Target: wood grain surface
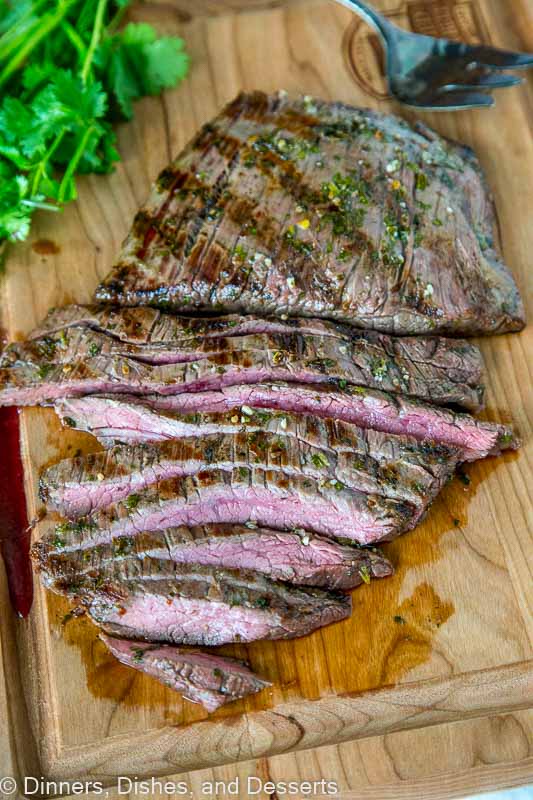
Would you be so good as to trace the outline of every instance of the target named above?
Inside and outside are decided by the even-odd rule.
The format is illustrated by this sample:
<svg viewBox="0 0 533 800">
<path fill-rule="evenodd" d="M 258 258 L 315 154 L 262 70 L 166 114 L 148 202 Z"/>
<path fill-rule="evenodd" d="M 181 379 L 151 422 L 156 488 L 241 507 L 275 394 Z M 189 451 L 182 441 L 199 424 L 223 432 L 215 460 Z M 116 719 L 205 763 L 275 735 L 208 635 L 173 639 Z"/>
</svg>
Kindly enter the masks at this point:
<svg viewBox="0 0 533 800">
<path fill-rule="evenodd" d="M 224 787 L 234 788 L 237 780 L 240 798 L 249 797 L 248 788 L 256 790 L 258 779 L 266 783 L 294 782 L 305 788 L 305 782 L 318 782 L 323 780 L 336 786 L 335 794 L 324 795 L 319 789 L 313 796 L 317 798 L 334 797 L 347 800 L 446 800 L 483 792 L 528 784 L 533 780 L 533 711 L 525 711 L 471 721 L 437 726 L 430 729 L 394 733 L 361 741 L 319 748 L 309 751 L 264 758 L 172 776 L 167 780 L 185 782 L 194 800 L 229 797 Z M 129 785 L 123 782 L 120 794 L 110 791 L 109 800 L 135 800 L 135 790 L 128 791 Z M 165 800 L 165 792 L 154 785 L 152 800 Z M 263 800 L 268 800 L 276 795 L 262 791 L 253 796 Z M 310 796 L 299 792 L 293 796 L 300 800 Z"/>
<path fill-rule="evenodd" d="M 470 486 L 455 481 L 441 494 L 423 525 L 385 548 L 398 569 L 395 576 L 355 591 L 353 618 L 298 641 L 223 648 L 225 652 L 248 658 L 255 669 L 273 682 L 273 689 L 225 708 L 211 716 L 145 676 L 122 667 L 106 653 L 89 621 L 78 619 L 63 622 L 68 605 L 37 587 L 34 610 L 26 623 L 12 620 L 4 609 L 0 637 L 5 680 L 5 701 L 10 756 L 19 773 L 69 778 L 97 776 L 111 786 L 119 774 L 162 775 L 252 759 L 264 769 L 279 769 L 271 754 L 343 742 L 329 751 L 348 796 L 374 797 L 382 785 L 391 796 L 407 797 L 410 785 L 423 787 L 428 797 L 453 796 L 453 780 L 446 796 L 426 765 L 425 749 L 412 753 L 419 736 L 440 752 L 436 731 L 469 731 L 442 768 L 442 774 L 472 776 L 478 769 L 484 786 L 524 781 L 530 765 L 531 717 L 527 711 L 533 695 L 531 448 L 531 330 L 483 341 L 488 387 L 487 419 L 515 421 L 525 441 L 521 452 L 469 466 Z M 135 211 L 146 197 L 151 180 L 204 122 L 241 89 L 289 90 L 410 115 L 386 98 L 375 39 L 343 6 L 321 0 L 270 7 L 209 15 L 209 2 L 200 16 L 185 21 L 180 4 L 167 1 L 140 5 L 134 16 L 185 36 L 194 63 L 190 78 L 175 91 L 139 102 L 134 122 L 118 129 L 122 161 L 110 177 L 89 177 L 79 182 L 80 198 L 61 215 L 38 216 L 29 242 L 10 249 L 2 286 L 4 326 L 11 338 L 22 338 L 54 304 L 89 301 L 97 281 L 107 273 Z M 533 195 L 532 78 L 522 86 L 500 93 L 496 110 L 422 116 L 441 133 L 472 145 L 482 160 L 495 195 L 502 250 L 530 307 L 533 277 Z M 499 0 L 383 1 L 379 5 L 399 23 L 432 32 L 521 49 L 531 48 L 532 0 L 519 0 L 512 6 Z M 51 410 L 31 409 L 22 412 L 23 447 L 30 518 L 39 512 L 36 485 L 39 470 L 56 459 L 98 447 L 92 437 L 61 429 Z M 487 719 L 469 719 L 505 713 L 500 724 L 512 731 L 507 752 Z M 284 756 L 292 771 L 316 762 L 296 755 Z M 339 754 L 351 747 L 355 764 L 348 769 Z M 369 754 L 381 748 L 388 754 L 372 766 Z M 356 795 L 362 774 L 368 775 L 363 794 Z M 505 763 L 521 764 L 516 772 L 498 765 Z M 486 755 L 476 762 L 478 744 Z"/>
</svg>

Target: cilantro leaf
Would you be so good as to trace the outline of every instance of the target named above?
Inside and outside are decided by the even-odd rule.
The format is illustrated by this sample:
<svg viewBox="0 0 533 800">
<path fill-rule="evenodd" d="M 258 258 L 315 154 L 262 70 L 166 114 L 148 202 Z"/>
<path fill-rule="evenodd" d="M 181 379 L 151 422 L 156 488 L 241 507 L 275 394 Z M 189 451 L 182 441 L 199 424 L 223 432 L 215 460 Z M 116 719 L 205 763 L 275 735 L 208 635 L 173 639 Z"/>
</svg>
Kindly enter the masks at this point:
<svg viewBox="0 0 533 800">
<path fill-rule="evenodd" d="M 156 94 L 174 85 L 186 76 L 189 66 L 189 58 L 184 49 L 184 41 L 178 37 L 157 37 L 155 30 L 150 25 L 143 23 L 130 23 L 123 31 L 111 37 L 103 44 L 95 59 L 110 92 L 113 96 L 122 116 L 129 120 L 133 115 L 132 103 L 144 95 Z"/>
<path fill-rule="evenodd" d="M 52 61 L 46 61 L 43 63 L 39 63 L 29 64 L 22 72 L 21 82 L 25 89 L 31 91 L 36 89 L 46 82 L 51 80 L 57 74 L 57 67 Z"/>
<path fill-rule="evenodd" d="M 18 241 L 26 238 L 30 229 L 32 208 L 23 203 L 28 187 L 28 182 L 23 176 L 18 175 L 8 180 L 3 180 L 0 189 L 0 238 L 12 241 Z"/>
<path fill-rule="evenodd" d="M 27 132 L 32 122 L 32 117 L 31 113 L 19 99 L 12 97 L 5 97 L 0 110 L 0 130 L 6 142 L 10 144 L 14 144 L 21 140 Z"/>
<path fill-rule="evenodd" d="M 151 26 L 144 23 L 130 24 L 119 30 L 123 15 L 132 0 L 0 0 L 0 92 L 8 90 L 0 100 L 0 240 L 16 241 L 26 238 L 35 209 L 59 210 L 77 195 L 75 178 L 77 174 L 110 172 L 119 158 L 112 122 L 118 118 L 132 118 L 134 101 L 145 95 L 158 93 L 185 78 L 190 63 L 180 37 L 159 37 Z"/>
<path fill-rule="evenodd" d="M 189 58 L 184 49 L 184 41 L 178 37 L 162 37 L 149 44 L 144 45 L 143 50 L 145 59 L 144 86 L 146 94 L 159 94 L 163 89 L 172 87 L 186 76 L 189 66 Z"/>
</svg>

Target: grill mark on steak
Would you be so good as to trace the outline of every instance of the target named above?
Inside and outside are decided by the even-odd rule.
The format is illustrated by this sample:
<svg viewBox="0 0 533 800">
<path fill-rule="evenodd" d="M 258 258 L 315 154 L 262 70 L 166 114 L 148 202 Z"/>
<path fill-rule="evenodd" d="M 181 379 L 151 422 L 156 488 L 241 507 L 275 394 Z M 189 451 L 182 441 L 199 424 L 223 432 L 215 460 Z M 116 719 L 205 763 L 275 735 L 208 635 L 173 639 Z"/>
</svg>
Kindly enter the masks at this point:
<svg viewBox="0 0 533 800">
<path fill-rule="evenodd" d="M 189 527 L 181 527 L 113 539 L 109 544 L 91 548 L 83 530 L 70 534 L 67 541 L 58 542 L 56 534 L 50 535 L 35 544 L 32 550 L 32 556 L 39 569 L 58 578 L 81 572 L 97 573 L 106 562 L 132 557 L 142 559 L 148 557 L 184 564 L 253 570 L 265 574 L 271 578 L 297 585 L 315 586 L 338 590 L 350 590 L 372 577 L 385 577 L 392 574 L 393 567 L 380 552 L 341 544 L 304 530 L 293 533 L 228 524 Z"/>
<path fill-rule="evenodd" d="M 56 592 L 76 599 L 84 605 L 92 619 L 107 633 L 123 637 L 178 644 L 215 646 L 233 642 L 248 642 L 260 639 L 285 639 L 304 635 L 318 628 L 349 616 L 351 609 L 350 596 L 311 588 L 305 589 L 274 581 L 259 573 L 194 566 L 194 569 L 168 561 L 146 558 L 142 560 L 130 559 L 110 562 L 94 576 L 84 573 L 59 578 L 42 571 L 41 577 L 46 586 Z"/>
<path fill-rule="evenodd" d="M 210 713 L 230 702 L 257 693 L 271 684 L 253 673 L 245 664 L 237 660 L 192 649 L 187 649 L 166 645 L 152 645 L 133 640 L 126 640 L 101 634 L 100 638 L 111 654 L 126 666 L 131 667 L 144 673 L 183 695 L 184 699 L 200 704 Z"/>
<path fill-rule="evenodd" d="M 351 423 L 362 428 L 391 434 L 411 436 L 423 444 L 442 445 L 458 449 L 460 461 L 472 461 L 510 449 L 518 449 L 520 442 L 512 427 L 478 420 L 467 414 L 461 414 L 384 392 L 358 387 L 341 391 L 319 385 L 283 384 L 257 384 L 228 387 L 218 392 L 200 392 L 167 397 L 148 395 L 139 400 L 132 396 L 117 399 L 94 397 L 64 400 L 55 404 L 56 411 L 68 423 L 90 431 L 104 440 L 117 440 L 149 441 L 180 436 L 179 417 L 199 413 L 220 413 L 246 407 L 309 415 Z M 131 408 L 123 409 L 123 401 L 138 409 L 133 426 L 131 422 Z"/>
<path fill-rule="evenodd" d="M 232 414 L 206 415 L 188 426 L 197 428 L 194 436 L 151 444 L 117 445 L 103 452 L 63 460 L 45 470 L 41 476 L 39 495 L 47 507 L 72 518 L 90 514 L 158 480 L 195 474 L 203 470 L 251 467 L 304 476 L 333 485 L 342 484 L 366 493 L 373 493 L 407 502 L 417 507 L 421 516 L 444 482 L 453 472 L 458 460 L 457 451 L 433 447 L 409 449 L 410 442 L 393 442 L 389 447 L 376 436 L 365 437 L 364 431 L 344 426 L 343 439 L 337 433 L 335 425 L 317 424 L 310 418 L 300 420 L 281 416 L 249 413 L 231 423 Z"/>
<path fill-rule="evenodd" d="M 462 341 L 457 343 L 441 338 L 410 337 L 404 340 L 373 332 L 353 334 L 349 339 L 294 332 L 286 333 L 261 333 L 222 338 L 209 337 L 197 342 L 141 345 L 120 342 L 90 328 L 77 327 L 61 333 L 9 346 L 0 359 L 0 404 L 36 404 L 52 398 L 73 396 L 95 392 L 129 392 L 137 394 L 159 393 L 163 394 L 202 391 L 238 384 L 282 380 L 310 383 L 354 384 L 403 393 L 442 404 L 457 404 L 476 411 L 482 405 L 484 388 L 481 383 L 482 361 L 479 349 Z"/>
<path fill-rule="evenodd" d="M 241 524 L 252 522 L 261 526 L 282 530 L 302 528 L 331 537 L 364 544 L 368 544 L 395 537 L 416 523 L 413 507 L 402 502 L 360 492 L 340 485 L 332 487 L 301 476 L 254 468 L 241 468 L 230 471 L 217 470 L 203 471 L 188 477 L 163 479 L 110 505 L 92 515 L 75 522 L 59 524 L 57 531 L 61 538 L 73 531 L 86 530 L 87 537 L 95 546 L 120 535 L 134 535 L 139 532 L 183 525 L 187 526 L 214 523 L 232 523 Z"/>
<path fill-rule="evenodd" d="M 185 223 L 179 224 L 186 201 L 169 195 L 164 180 L 155 187 L 144 211 L 151 216 L 162 212 L 179 238 L 202 218 L 203 241 L 211 244 L 192 254 L 164 252 L 164 242 L 156 235 L 139 256 L 139 238 L 133 230 L 126 241 L 117 267 L 96 291 L 98 299 L 123 305 L 153 304 L 180 310 L 217 310 L 333 317 L 357 326 L 403 333 L 443 332 L 460 333 L 491 333 L 522 328 L 523 310 L 516 286 L 497 255 L 492 241 L 493 209 L 476 159 L 463 148 L 389 115 L 355 109 L 341 104 L 312 101 L 312 114 L 305 110 L 306 101 L 256 94 L 239 96 L 209 127 L 213 140 L 204 155 L 189 145 L 177 159 L 171 170 L 204 175 L 203 182 L 211 187 L 222 170 L 228 177 L 228 190 L 256 204 L 256 217 L 262 209 L 268 227 L 280 231 L 275 246 L 221 208 L 221 215 L 210 221 L 201 201 L 194 206 L 194 215 Z M 244 275 L 240 269 L 224 276 L 230 259 L 229 245 L 238 243 L 250 254 L 272 260 L 268 267 L 254 262 Z M 226 137 L 241 155 L 238 166 L 229 166 L 223 142 Z M 365 194 L 359 194 L 361 175 L 366 182 Z"/>
</svg>

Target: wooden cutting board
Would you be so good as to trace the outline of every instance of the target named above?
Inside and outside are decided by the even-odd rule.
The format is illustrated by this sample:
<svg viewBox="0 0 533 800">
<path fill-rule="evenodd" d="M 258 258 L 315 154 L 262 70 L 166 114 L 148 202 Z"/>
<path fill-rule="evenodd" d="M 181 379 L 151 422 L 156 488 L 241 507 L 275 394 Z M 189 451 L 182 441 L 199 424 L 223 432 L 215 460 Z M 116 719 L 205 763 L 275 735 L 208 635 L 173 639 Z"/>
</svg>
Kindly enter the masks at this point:
<svg viewBox="0 0 533 800">
<path fill-rule="evenodd" d="M 14 621 L 4 608 L 0 630 L 0 652 L 5 677 L 7 714 L 11 758 L 18 773 L 60 779 L 91 778 L 113 784 L 117 775 L 163 775 L 299 749 L 527 708 L 533 704 L 532 537 L 531 486 L 533 395 L 531 390 L 532 328 L 522 333 L 483 340 L 488 389 L 487 419 L 515 421 L 525 441 L 521 452 L 469 466 L 469 486 L 455 479 L 438 498 L 423 525 L 385 548 L 396 567 L 395 576 L 355 591 L 353 618 L 297 641 L 225 647 L 224 652 L 249 659 L 254 669 L 272 681 L 272 689 L 210 715 L 148 678 L 119 665 L 104 650 L 91 623 L 83 619 L 64 620 L 69 605 L 37 587 L 34 608 L 28 621 Z M 135 211 L 145 198 L 151 181 L 202 124 L 241 89 L 288 90 L 411 115 L 386 98 L 379 48 L 370 31 L 344 8 L 328 0 L 296 1 L 269 8 L 258 2 L 172 2 L 144 4 L 134 15 L 185 37 L 194 64 L 189 79 L 175 91 L 137 104 L 135 121 L 118 129 L 122 162 L 110 177 L 89 177 L 79 182 L 80 198 L 61 215 L 39 215 L 28 243 L 10 249 L 1 288 L 3 323 L 11 339 L 22 338 L 54 304 L 89 301 L 97 282 L 108 272 Z M 501 249 L 531 307 L 533 244 L 533 148 L 531 107 L 533 88 L 531 78 L 521 87 L 500 93 L 496 110 L 419 116 L 442 133 L 475 147 L 495 193 Z M 533 51 L 533 41 L 520 38 L 532 30 L 533 9 L 529 0 L 494 0 L 375 0 L 395 21 L 420 31 Z M 43 466 L 74 453 L 98 449 L 92 437 L 61 428 L 51 410 L 29 409 L 22 413 L 22 442 L 30 519 L 38 514 L 37 478 Z"/>
</svg>

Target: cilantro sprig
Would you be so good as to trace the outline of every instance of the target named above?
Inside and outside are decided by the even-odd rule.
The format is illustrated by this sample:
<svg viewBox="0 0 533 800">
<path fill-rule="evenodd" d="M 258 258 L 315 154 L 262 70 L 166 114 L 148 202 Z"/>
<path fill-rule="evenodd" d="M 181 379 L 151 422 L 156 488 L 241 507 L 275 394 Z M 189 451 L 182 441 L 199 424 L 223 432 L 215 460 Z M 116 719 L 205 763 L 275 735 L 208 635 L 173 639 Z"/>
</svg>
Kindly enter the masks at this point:
<svg viewBox="0 0 533 800">
<path fill-rule="evenodd" d="M 109 173 L 119 159 L 113 122 L 132 119 L 134 102 L 143 96 L 156 94 L 175 85 L 187 75 L 189 63 L 183 41 L 178 37 L 159 36 L 149 24 L 132 22 L 119 30 L 124 13 L 132 0 L 0 0 L 0 241 L 18 241 L 27 238 L 33 213 L 38 209 L 58 211 L 77 196 L 75 175 L 87 173 Z"/>
</svg>

